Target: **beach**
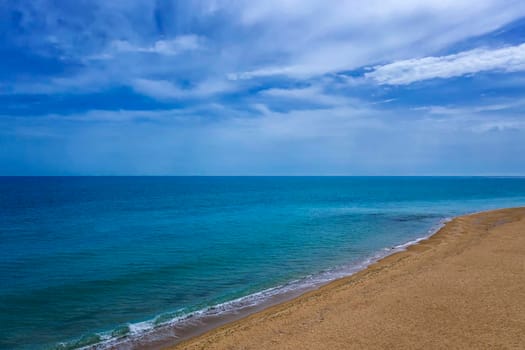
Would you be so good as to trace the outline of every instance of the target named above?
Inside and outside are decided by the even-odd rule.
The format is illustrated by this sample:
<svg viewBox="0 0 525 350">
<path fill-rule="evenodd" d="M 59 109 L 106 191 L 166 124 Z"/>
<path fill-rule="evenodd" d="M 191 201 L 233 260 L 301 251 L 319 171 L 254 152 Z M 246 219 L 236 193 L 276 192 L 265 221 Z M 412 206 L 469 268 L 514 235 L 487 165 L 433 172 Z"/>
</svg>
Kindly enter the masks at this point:
<svg viewBox="0 0 525 350">
<path fill-rule="evenodd" d="M 210 341 L 221 327 L 251 329 L 244 340 L 238 340 L 245 332 L 233 331 L 233 338 L 227 337 L 217 342 L 216 347 L 243 344 L 253 338 L 256 344 L 268 349 L 276 340 L 283 342 L 304 339 L 309 343 L 289 346 L 301 348 L 340 340 L 342 345 L 366 339 L 366 326 L 375 325 L 394 342 L 397 334 L 386 330 L 393 325 L 403 331 L 419 336 L 421 320 L 417 318 L 417 302 L 423 303 L 431 291 L 420 291 L 421 296 L 397 289 L 396 283 L 417 290 L 433 279 L 419 271 L 438 271 L 452 281 L 458 277 L 445 268 L 433 270 L 427 266 L 443 259 L 438 256 L 455 247 L 456 242 L 447 246 L 431 244 L 432 240 L 410 248 L 410 255 L 387 269 L 379 260 L 397 253 L 431 236 L 453 218 L 470 213 L 523 206 L 525 202 L 525 178 L 409 177 L 167 177 L 77 177 L 0 178 L 0 193 L 4 195 L 0 213 L 0 230 L 4 254 L 0 256 L 1 289 L 0 349 L 163 349 L 181 344 L 190 348 L 204 332 Z M 388 304 L 388 298 L 399 296 L 402 313 L 390 313 L 396 304 Z M 399 320 L 404 316 L 414 319 L 414 328 L 401 328 L 410 324 Z M 277 317 L 270 312 L 282 309 L 287 317 Z M 349 277 L 356 289 L 348 287 L 341 279 Z M 271 315 L 272 322 L 263 322 L 260 315 Z M 416 254 L 422 247 L 433 248 Z M 377 270 L 381 265 L 381 273 L 363 272 Z M 519 238 L 512 238 L 519 248 Z"/>
<path fill-rule="evenodd" d="M 447 348 L 452 349 L 521 349 L 525 347 L 525 207 L 484 212 L 455 218 L 429 238 L 411 246 L 406 250 L 386 257 L 350 277 L 342 278 L 290 301 L 277 305 L 178 344 L 170 349 L 393 349 Z"/>
</svg>

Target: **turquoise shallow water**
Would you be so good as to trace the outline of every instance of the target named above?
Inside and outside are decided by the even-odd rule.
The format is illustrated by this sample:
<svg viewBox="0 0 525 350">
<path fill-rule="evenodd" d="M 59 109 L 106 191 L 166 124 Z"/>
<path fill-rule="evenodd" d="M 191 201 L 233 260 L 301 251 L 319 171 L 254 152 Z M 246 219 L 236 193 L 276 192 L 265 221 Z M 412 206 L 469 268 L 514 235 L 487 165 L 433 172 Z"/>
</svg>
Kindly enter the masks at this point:
<svg viewBox="0 0 525 350">
<path fill-rule="evenodd" d="M 14 178 L 0 177 L 0 349 L 32 349 L 75 348 L 121 337 L 130 338 L 184 315 L 277 286 L 294 287 L 323 276 L 329 279 L 389 248 L 424 236 L 446 218 L 470 212 L 496 208 L 525 205 L 525 178 L 519 178 L 257 177 L 72 177 Z M 258 302 L 258 293 L 249 301 Z M 288 283 L 299 280 L 300 284 Z"/>
</svg>

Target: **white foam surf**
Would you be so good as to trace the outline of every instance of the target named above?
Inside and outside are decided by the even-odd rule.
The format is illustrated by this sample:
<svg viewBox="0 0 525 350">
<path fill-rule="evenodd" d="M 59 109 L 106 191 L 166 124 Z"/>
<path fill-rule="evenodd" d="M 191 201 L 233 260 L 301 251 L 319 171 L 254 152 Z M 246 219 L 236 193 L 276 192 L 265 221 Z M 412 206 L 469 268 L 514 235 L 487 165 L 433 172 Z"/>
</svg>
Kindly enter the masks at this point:
<svg viewBox="0 0 525 350">
<path fill-rule="evenodd" d="M 162 337 L 169 336 L 172 343 L 180 340 L 185 328 L 189 326 L 198 327 L 206 320 L 237 315 L 241 317 L 249 314 L 246 310 L 258 311 L 258 307 L 266 307 L 300 295 L 304 293 L 341 278 L 350 276 L 366 268 L 381 259 L 387 256 L 403 250 L 428 238 L 441 229 L 452 218 L 445 218 L 429 230 L 425 235 L 392 247 L 386 247 L 364 259 L 350 264 L 341 266 L 270 288 L 229 301 L 184 314 L 159 322 L 159 317 L 165 318 L 162 314 L 153 319 L 141 322 L 128 324 L 129 332 L 114 337 L 114 331 L 101 333 L 98 334 L 100 341 L 95 344 L 80 347 L 81 350 L 132 349 L 159 341 Z"/>
</svg>

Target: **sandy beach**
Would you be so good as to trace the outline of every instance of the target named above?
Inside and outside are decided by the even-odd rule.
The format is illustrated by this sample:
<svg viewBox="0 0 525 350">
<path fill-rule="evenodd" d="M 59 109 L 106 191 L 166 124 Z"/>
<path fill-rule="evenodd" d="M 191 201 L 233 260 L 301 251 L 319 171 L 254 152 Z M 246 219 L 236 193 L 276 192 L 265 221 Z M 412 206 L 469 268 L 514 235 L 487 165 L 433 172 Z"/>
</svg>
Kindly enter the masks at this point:
<svg viewBox="0 0 525 350">
<path fill-rule="evenodd" d="M 275 306 L 181 343 L 170 349 L 425 349 L 429 348 L 450 349 L 525 349 L 525 208 L 513 208 L 481 213 L 455 218 L 430 238 L 381 260 L 353 276 L 335 281 L 319 289 L 305 294 L 291 301 Z"/>
</svg>

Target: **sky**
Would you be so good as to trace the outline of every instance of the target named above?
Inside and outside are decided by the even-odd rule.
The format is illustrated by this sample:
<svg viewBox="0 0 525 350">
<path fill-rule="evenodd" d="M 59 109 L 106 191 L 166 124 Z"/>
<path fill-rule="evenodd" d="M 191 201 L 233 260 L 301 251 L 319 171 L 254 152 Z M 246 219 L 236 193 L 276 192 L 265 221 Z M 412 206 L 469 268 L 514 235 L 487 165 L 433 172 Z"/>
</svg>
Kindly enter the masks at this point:
<svg viewBox="0 0 525 350">
<path fill-rule="evenodd" d="M 259 1 L 237 0 L 0 0 L 0 175 L 474 175 L 525 176 L 525 0 L 397 0 L 271 0 Z"/>
</svg>

